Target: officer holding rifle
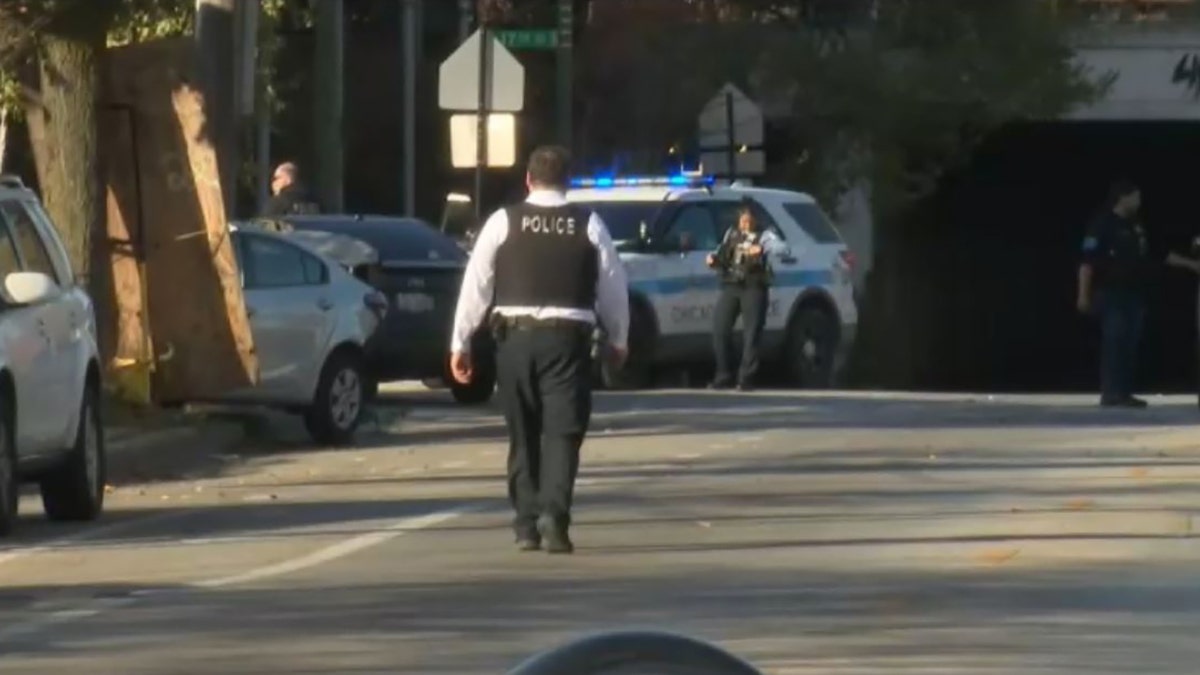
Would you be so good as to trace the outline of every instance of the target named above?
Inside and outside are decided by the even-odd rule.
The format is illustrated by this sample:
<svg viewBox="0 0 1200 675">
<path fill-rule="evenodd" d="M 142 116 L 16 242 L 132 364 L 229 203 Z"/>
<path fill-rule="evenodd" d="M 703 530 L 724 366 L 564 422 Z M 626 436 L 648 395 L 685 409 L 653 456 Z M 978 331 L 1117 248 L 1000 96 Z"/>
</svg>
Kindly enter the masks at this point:
<svg viewBox="0 0 1200 675">
<path fill-rule="evenodd" d="M 718 249 L 707 257 L 707 265 L 721 275 L 721 291 L 714 313 L 713 328 L 716 374 L 709 388 L 725 389 L 735 385 L 731 361 L 731 333 L 740 313 L 743 323 L 743 352 L 736 382 L 737 388 L 743 392 L 752 389 L 759 365 L 760 343 L 767 313 L 772 272 L 768 255 L 787 255 L 788 247 L 774 231 L 760 229 L 750 202 L 745 200 L 737 213 L 737 223 L 727 231 Z"/>
</svg>

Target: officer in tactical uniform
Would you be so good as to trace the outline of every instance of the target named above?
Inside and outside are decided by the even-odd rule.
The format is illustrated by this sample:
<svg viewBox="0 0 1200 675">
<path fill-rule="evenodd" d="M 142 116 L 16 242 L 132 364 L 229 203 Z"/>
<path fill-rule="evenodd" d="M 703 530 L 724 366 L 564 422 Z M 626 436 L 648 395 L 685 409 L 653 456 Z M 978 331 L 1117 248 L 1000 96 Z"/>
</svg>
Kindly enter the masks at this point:
<svg viewBox="0 0 1200 675">
<path fill-rule="evenodd" d="M 787 254 L 788 247 L 773 231 L 760 229 L 748 200 L 737 212 L 737 223 L 726 232 L 718 249 L 707 257 L 708 266 L 718 271 L 721 277 L 721 291 L 714 313 L 713 333 L 716 367 L 716 374 L 709 388 L 722 389 L 733 386 L 730 337 L 739 313 L 743 322 L 743 352 L 737 380 L 738 390 L 750 391 L 759 366 L 760 341 L 767 313 L 772 272 L 768 254 Z"/>
<path fill-rule="evenodd" d="M 1145 311 L 1145 293 L 1153 266 L 1149 252 L 1145 232 L 1136 219 L 1141 203 L 1140 188 L 1127 181 L 1116 181 L 1111 188 L 1107 208 L 1090 224 L 1082 246 L 1083 255 L 1078 274 L 1077 308 L 1081 313 L 1098 315 L 1101 331 L 1101 405 L 1108 407 L 1145 408 L 1147 402 L 1133 395 L 1137 356 Z"/>
<path fill-rule="evenodd" d="M 569 153 L 562 147 L 540 147 L 531 154 L 526 179 L 529 195 L 525 202 L 496 211 L 484 224 L 477 237 L 463 279 L 452 334 L 450 373 L 459 383 L 469 383 L 472 375 L 471 338 L 483 323 L 489 306 L 494 304 L 489 324 L 496 340 L 498 391 L 509 435 L 508 492 L 515 515 L 513 525 L 519 550 L 571 553 L 574 548 L 568 532 L 580 450 L 591 417 L 592 337 L 598 318 L 608 334 L 611 357 L 618 366 L 624 361 L 629 323 L 628 292 L 625 273 L 605 224 L 595 212 L 569 204 L 564 196 L 569 182 Z"/>
</svg>

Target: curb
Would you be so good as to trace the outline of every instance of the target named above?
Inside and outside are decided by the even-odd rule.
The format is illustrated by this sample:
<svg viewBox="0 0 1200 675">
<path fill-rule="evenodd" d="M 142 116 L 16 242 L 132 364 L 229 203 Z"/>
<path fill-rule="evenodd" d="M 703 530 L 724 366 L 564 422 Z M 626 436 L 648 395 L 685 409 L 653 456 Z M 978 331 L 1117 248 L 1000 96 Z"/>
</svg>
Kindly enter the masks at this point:
<svg viewBox="0 0 1200 675">
<path fill-rule="evenodd" d="M 226 454 L 239 446 L 246 438 L 245 425 L 236 421 L 222 420 L 207 420 L 180 426 L 144 431 L 122 428 L 107 430 L 106 440 L 108 484 L 122 485 L 220 475 L 229 464 Z"/>
</svg>

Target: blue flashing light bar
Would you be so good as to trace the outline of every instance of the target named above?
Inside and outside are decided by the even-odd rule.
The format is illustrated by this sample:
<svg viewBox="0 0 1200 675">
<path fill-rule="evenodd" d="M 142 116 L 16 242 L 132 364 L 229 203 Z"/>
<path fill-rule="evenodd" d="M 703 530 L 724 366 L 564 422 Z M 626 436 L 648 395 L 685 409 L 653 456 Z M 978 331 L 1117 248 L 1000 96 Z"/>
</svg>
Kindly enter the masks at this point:
<svg viewBox="0 0 1200 675">
<path fill-rule="evenodd" d="M 681 188 L 700 187 L 713 184 L 716 180 L 713 176 L 682 174 L 676 174 L 667 176 L 626 176 L 622 177 L 602 176 L 586 178 L 573 178 L 570 183 L 571 188 L 594 188 L 605 189 L 619 187 L 677 187 Z"/>
</svg>

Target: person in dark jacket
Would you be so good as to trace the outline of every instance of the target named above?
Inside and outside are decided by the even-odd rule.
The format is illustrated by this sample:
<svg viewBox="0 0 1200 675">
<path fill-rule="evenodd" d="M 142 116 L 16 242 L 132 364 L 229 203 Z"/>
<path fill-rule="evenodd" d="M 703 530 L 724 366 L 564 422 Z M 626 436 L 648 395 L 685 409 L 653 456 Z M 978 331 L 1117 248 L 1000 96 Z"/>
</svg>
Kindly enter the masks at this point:
<svg viewBox="0 0 1200 675">
<path fill-rule="evenodd" d="M 299 170 L 296 164 L 292 162 L 284 162 L 275 169 L 271 183 L 272 197 L 268 202 L 262 215 L 266 217 L 279 217 L 290 215 L 313 213 L 319 213 L 320 209 L 300 178 Z"/>
<path fill-rule="evenodd" d="M 1101 331 L 1101 404 L 1105 406 L 1136 408 L 1146 408 L 1146 401 L 1133 395 L 1136 363 L 1145 310 L 1145 295 L 1153 264 L 1145 232 L 1137 216 L 1142 201 L 1139 187 L 1122 179 L 1113 183 L 1107 208 L 1090 224 L 1082 246 L 1082 260 L 1079 268 L 1077 306 L 1080 312 L 1098 315 Z"/>
</svg>

